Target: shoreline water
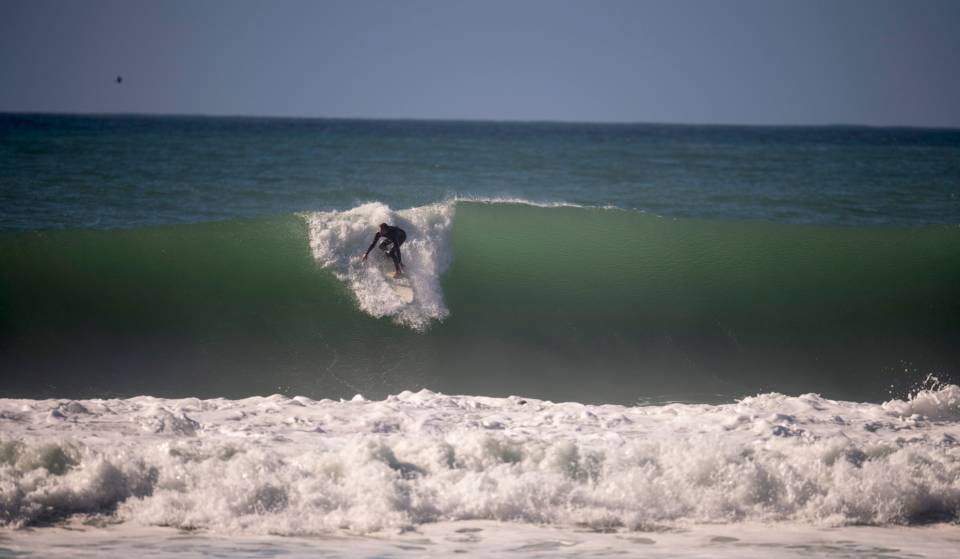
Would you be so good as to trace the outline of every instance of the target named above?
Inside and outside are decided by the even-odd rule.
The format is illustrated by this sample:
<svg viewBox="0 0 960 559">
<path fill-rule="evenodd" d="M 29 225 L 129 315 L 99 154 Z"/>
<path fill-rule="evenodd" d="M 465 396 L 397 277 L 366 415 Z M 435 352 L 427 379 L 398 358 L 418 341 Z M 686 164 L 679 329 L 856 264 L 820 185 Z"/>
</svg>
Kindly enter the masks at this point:
<svg viewBox="0 0 960 559">
<path fill-rule="evenodd" d="M 178 557 L 202 558 L 211 557 L 255 558 L 278 555 L 295 559 L 325 555 L 349 558 L 383 556 L 400 558 L 429 556 L 500 557 L 540 557 L 547 553 L 555 557 L 608 557 L 612 554 L 651 557 L 702 557 L 744 559 L 778 557 L 898 558 L 902 557 L 953 558 L 960 535 L 960 526 L 938 525 L 919 527 L 851 527 L 837 528 L 796 525 L 789 526 L 756 524 L 696 526 L 660 532 L 595 532 L 582 529 L 467 520 L 426 525 L 415 531 L 367 536 L 336 534 L 321 537 L 253 536 L 180 531 L 170 528 L 72 525 L 68 527 L 23 531 L 0 530 L 0 556 L 18 557 L 73 558 L 129 557 L 130 552 L 142 558 L 167 557 L 174 551 Z"/>
</svg>

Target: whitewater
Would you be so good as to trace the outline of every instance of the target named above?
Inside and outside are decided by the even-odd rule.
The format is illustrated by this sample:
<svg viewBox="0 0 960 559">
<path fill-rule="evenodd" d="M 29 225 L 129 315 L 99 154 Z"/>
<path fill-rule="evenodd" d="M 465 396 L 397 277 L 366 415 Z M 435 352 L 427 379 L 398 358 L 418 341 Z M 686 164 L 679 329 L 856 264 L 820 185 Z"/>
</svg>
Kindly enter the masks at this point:
<svg viewBox="0 0 960 559">
<path fill-rule="evenodd" d="M 912 526 L 957 521 L 960 507 L 960 386 L 949 385 L 917 392 L 910 399 L 871 404 L 829 400 L 812 393 L 794 397 L 770 392 L 723 405 L 674 404 L 654 406 L 588 405 L 514 397 L 451 396 L 428 391 L 404 392 L 376 402 L 357 397 L 337 401 L 275 395 L 238 400 L 138 398 L 82 400 L 0 400 L 0 520 L 8 529 L 50 524 L 112 527 L 111 537 L 143 533 L 164 539 L 160 526 L 209 537 L 380 537 L 440 529 L 447 536 L 471 534 L 454 529 L 495 521 L 511 537 L 525 538 L 535 526 L 552 526 L 563 534 L 604 534 L 606 547 L 630 548 L 632 538 L 657 537 L 723 523 L 724 530 L 797 527 L 805 538 L 819 530 L 856 526 Z M 453 547 L 479 554 L 498 551 L 499 539 L 468 538 Z M 24 550 L 39 542 L 14 536 Z"/>
</svg>

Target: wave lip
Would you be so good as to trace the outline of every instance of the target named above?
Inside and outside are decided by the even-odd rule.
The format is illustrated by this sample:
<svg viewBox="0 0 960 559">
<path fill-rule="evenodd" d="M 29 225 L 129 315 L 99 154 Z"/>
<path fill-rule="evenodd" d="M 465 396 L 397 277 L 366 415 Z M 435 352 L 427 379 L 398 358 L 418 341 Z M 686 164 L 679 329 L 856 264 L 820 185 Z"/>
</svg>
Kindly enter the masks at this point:
<svg viewBox="0 0 960 559">
<path fill-rule="evenodd" d="M 432 321 L 441 320 L 450 313 L 443 300 L 440 277 L 452 260 L 451 235 L 455 206 L 453 202 L 435 204 L 396 211 L 379 202 L 371 202 L 346 211 L 317 212 L 302 214 L 308 225 L 310 246 L 315 259 L 349 286 L 363 312 L 377 318 L 390 316 L 399 324 L 421 331 L 426 329 Z M 408 304 L 392 289 L 388 272 L 392 271 L 392 265 L 376 251 L 372 251 L 367 262 L 361 261 L 360 257 L 370 244 L 378 225 L 383 222 L 399 226 L 407 232 L 407 240 L 402 247 L 406 275 L 414 293 L 414 300 Z"/>
<path fill-rule="evenodd" d="M 510 397 L 448 396 L 425 390 L 398 394 L 381 401 L 337 401 L 277 396 L 230 400 L 134 398 L 125 400 L 0 400 L 0 415 L 7 423 L 0 445 L 0 523 L 14 526 L 35 525 L 79 514 L 97 514 L 140 524 L 250 534 L 308 535 L 340 530 L 375 532 L 451 520 L 487 520 L 650 531 L 679 525 L 748 522 L 811 523 L 825 525 L 904 525 L 953 520 L 960 516 L 960 445 L 955 436 L 958 422 L 918 415 L 910 406 L 927 405 L 916 399 L 875 404 L 835 401 L 811 393 L 794 398 L 771 392 L 726 405 L 596 406 Z M 960 388 L 948 385 L 929 394 L 949 401 Z"/>
<path fill-rule="evenodd" d="M 520 197 L 502 196 L 482 196 L 458 195 L 453 198 L 452 202 L 462 202 L 494 205 L 501 204 L 506 204 L 521 205 L 542 208 L 568 208 L 591 209 L 622 210 L 627 210 L 631 209 L 608 204 L 604 205 L 587 205 L 564 201 L 536 201 Z M 633 209 L 631 210 L 641 213 L 647 213 L 642 210 Z"/>
</svg>

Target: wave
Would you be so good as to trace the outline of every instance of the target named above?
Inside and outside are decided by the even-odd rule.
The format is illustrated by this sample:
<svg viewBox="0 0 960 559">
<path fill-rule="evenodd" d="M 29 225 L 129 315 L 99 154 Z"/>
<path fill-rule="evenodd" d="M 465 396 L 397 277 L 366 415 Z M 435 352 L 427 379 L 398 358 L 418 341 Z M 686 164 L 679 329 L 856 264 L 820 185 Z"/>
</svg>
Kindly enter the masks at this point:
<svg viewBox="0 0 960 559">
<path fill-rule="evenodd" d="M 956 383 L 960 355 L 960 229 L 944 226 L 901 229 L 843 228 L 712 220 L 668 219 L 628 210 L 487 200 L 451 201 L 397 211 L 375 201 L 346 211 L 315 212 L 271 218 L 111 231 L 61 231 L 0 234 L 0 360 L 5 396 L 244 396 L 278 392 L 337 398 L 360 392 L 376 398 L 409 389 L 504 396 L 514 394 L 591 402 L 684 401 L 716 402 L 772 390 L 794 394 L 812 391 L 858 401 L 880 401 L 902 393 L 931 372 Z M 358 260 L 381 221 L 400 224 L 409 234 L 404 250 L 414 302 L 405 304 L 389 287 L 389 263 L 374 253 L 365 265 Z"/>
<path fill-rule="evenodd" d="M 960 460 L 955 432 L 960 388 L 951 384 L 911 400 L 871 404 L 835 401 L 810 393 L 795 398 L 770 392 L 727 405 L 595 406 L 530 399 L 447 396 L 427 391 L 401 393 L 381 401 L 337 401 L 277 396 L 232 400 L 134 398 L 123 400 L 0 400 L 0 415 L 6 424 L 0 446 L 0 524 L 11 526 L 43 525 L 78 515 L 93 515 L 109 521 L 248 534 L 310 535 L 345 530 L 361 533 L 411 529 L 428 522 L 476 519 L 586 527 L 599 530 L 659 530 L 698 524 L 737 522 L 813 523 L 830 526 L 918 524 L 955 521 L 960 510 Z"/>
</svg>

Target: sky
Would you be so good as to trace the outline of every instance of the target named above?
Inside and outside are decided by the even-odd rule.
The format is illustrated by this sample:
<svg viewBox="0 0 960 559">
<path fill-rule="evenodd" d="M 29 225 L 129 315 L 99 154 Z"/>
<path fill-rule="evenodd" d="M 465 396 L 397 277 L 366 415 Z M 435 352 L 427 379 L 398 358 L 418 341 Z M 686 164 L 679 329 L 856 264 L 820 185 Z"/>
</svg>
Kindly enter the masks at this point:
<svg viewBox="0 0 960 559">
<path fill-rule="evenodd" d="M 281 1 L 0 0 L 0 111 L 247 115 L 273 116 L 758 124 L 850 124 L 960 127 L 960 0 L 840 0 L 498 1 Z"/>
</svg>

